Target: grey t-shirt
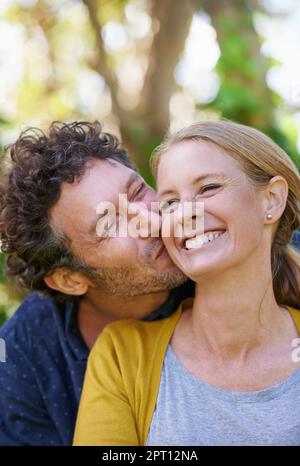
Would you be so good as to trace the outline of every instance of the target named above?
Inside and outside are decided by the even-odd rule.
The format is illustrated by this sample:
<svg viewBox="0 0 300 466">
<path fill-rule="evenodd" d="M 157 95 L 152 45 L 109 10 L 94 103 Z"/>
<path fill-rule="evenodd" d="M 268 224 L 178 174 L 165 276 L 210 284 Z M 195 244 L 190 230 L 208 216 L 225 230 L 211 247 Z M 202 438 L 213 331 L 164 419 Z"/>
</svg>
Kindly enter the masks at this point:
<svg viewBox="0 0 300 466">
<path fill-rule="evenodd" d="M 296 370 L 292 375 L 280 383 L 259 391 L 246 392 L 230 391 L 210 385 L 192 374 L 182 365 L 169 344 L 165 357 L 156 406 L 149 431 L 146 445 L 159 446 L 177 445 L 182 446 L 227 445 L 300 445 L 300 369 Z"/>
</svg>

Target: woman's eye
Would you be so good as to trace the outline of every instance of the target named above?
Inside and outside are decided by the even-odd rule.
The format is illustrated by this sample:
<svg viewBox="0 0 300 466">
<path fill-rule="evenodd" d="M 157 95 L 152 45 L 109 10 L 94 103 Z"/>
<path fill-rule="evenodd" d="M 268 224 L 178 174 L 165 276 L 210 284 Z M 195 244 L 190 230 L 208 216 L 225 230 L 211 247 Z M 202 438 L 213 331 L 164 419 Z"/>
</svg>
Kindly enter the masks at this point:
<svg viewBox="0 0 300 466">
<path fill-rule="evenodd" d="M 213 189 L 217 189 L 222 185 L 218 184 L 212 184 L 204 186 L 200 189 L 199 194 L 202 194 L 208 191 L 215 190 Z"/>
<path fill-rule="evenodd" d="M 163 213 L 170 212 L 174 211 L 177 207 L 177 205 L 179 201 L 176 199 L 169 199 L 171 200 L 161 201 L 160 204 L 160 211 Z"/>
</svg>

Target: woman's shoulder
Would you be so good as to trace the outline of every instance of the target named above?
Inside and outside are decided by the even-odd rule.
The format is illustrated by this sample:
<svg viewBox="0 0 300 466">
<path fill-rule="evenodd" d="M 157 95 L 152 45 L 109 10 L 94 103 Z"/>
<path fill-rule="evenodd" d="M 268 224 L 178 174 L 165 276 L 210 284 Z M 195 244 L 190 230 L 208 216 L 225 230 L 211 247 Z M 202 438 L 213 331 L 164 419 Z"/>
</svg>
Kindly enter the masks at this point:
<svg viewBox="0 0 300 466">
<path fill-rule="evenodd" d="M 300 309 L 298 308 L 293 307 L 289 306 L 286 306 L 290 313 L 296 326 L 298 332 L 300 335 Z"/>
<path fill-rule="evenodd" d="M 138 374 L 142 374 L 155 368 L 160 361 L 162 361 L 169 341 L 173 332 L 178 317 L 181 311 L 180 306 L 171 316 L 157 321 L 145 322 L 147 321 L 126 320 L 116 321 L 107 325 L 102 332 L 96 341 L 90 353 L 89 357 L 87 373 L 92 377 L 104 381 L 109 384 L 111 379 L 122 378 L 133 383 Z"/>
<path fill-rule="evenodd" d="M 140 341 L 146 342 L 147 339 L 153 341 L 174 326 L 180 312 L 180 307 L 171 315 L 162 319 L 149 322 L 149 321 L 136 320 L 130 319 L 125 319 L 113 322 L 107 325 L 97 340 L 95 344 L 97 344 L 105 338 L 107 340 L 111 340 L 112 343 L 119 344 L 122 342 L 126 342 L 127 347 Z"/>
<path fill-rule="evenodd" d="M 147 355 L 156 345 L 156 342 L 159 342 L 159 346 L 163 347 L 167 345 L 174 331 L 177 322 L 181 314 L 183 305 L 188 299 L 184 300 L 173 314 L 165 318 L 159 320 L 153 321 L 132 320 L 126 319 L 113 322 L 106 326 L 96 341 L 92 349 L 93 353 L 113 352 L 120 357 L 125 353 L 128 357 L 129 352 Z"/>
</svg>

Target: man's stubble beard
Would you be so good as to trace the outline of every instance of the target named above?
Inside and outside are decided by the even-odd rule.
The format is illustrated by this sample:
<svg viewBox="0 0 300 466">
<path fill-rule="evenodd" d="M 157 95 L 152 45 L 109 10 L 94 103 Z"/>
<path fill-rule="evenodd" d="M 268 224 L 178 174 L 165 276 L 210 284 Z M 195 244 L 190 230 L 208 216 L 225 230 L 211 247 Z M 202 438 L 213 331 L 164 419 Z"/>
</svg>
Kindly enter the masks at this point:
<svg viewBox="0 0 300 466">
<path fill-rule="evenodd" d="M 111 267 L 103 269 L 94 269 L 91 274 L 89 274 L 95 286 L 105 293 L 127 297 L 130 297 L 154 293 L 158 293 L 171 290 L 187 281 L 187 277 L 179 270 L 175 270 L 171 272 L 157 272 L 153 269 L 147 273 L 147 270 L 143 269 L 128 267 Z"/>
<path fill-rule="evenodd" d="M 149 243 L 144 247 L 137 260 L 136 265 L 115 267 L 106 266 L 102 268 L 93 267 L 87 264 L 83 261 L 81 262 L 83 267 L 81 270 L 93 283 L 100 290 L 105 293 L 122 297 L 131 297 L 169 291 L 179 286 L 187 281 L 187 276 L 174 265 L 171 271 L 157 271 L 151 265 L 155 260 L 155 256 L 158 250 L 161 246 L 161 240 L 155 239 Z"/>
<path fill-rule="evenodd" d="M 89 267 L 86 273 L 93 282 L 95 286 L 105 293 L 125 297 L 130 297 L 168 291 L 179 286 L 187 281 L 187 277 L 178 269 L 174 267 L 174 270 L 166 272 L 158 272 L 147 265 L 137 267 L 108 267 L 100 269 Z"/>
</svg>

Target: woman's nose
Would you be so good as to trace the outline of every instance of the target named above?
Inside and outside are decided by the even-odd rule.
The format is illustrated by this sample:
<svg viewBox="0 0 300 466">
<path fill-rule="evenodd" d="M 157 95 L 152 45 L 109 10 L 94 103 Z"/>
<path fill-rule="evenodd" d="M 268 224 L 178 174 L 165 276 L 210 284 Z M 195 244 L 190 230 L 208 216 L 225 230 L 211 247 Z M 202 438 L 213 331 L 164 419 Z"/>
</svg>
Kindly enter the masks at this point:
<svg viewBox="0 0 300 466">
<path fill-rule="evenodd" d="M 184 201 L 179 203 L 174 211 L 168 213 L 164 213 L 162 219 L 162 236 L 166 237 L 170 236 L 175 237 L 190 237 L 204 232 L 204 203 L 199 201 Z"/>
</svg>

